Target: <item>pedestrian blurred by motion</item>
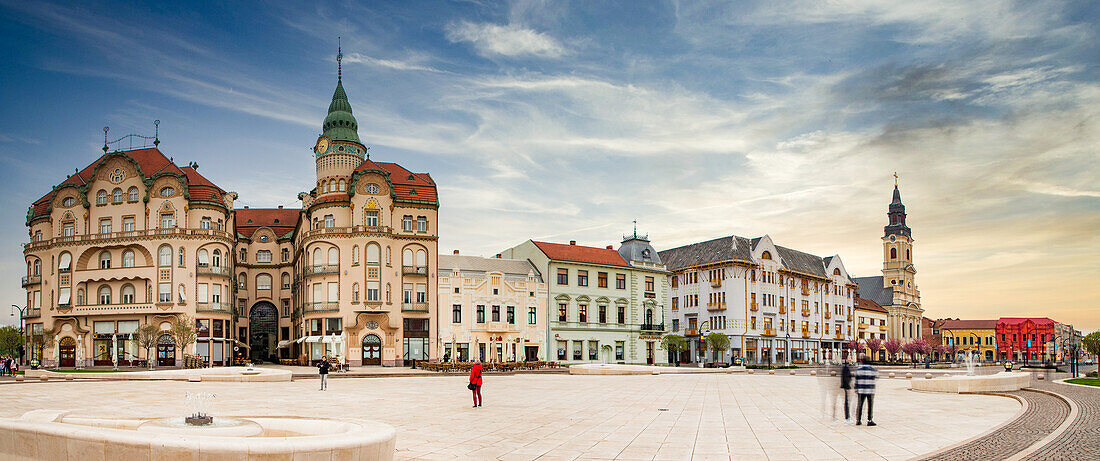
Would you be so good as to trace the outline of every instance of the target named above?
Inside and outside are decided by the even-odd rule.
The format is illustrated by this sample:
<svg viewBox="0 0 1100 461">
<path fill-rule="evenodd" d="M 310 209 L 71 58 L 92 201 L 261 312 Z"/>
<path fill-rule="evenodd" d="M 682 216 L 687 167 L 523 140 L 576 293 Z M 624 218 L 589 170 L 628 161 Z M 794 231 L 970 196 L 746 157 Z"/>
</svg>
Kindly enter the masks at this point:
<svg viewBox="0 0 1100 461">
<path fill-rule="evenodd" d="M 861 425 L 862 411 L 865 401 L 867 405 L 867 426 L 874 426 L 878 425 L 873 421 L 873 404 L 876 384 L 875 383 L 878 373 L 876 369 L 870 365 L 866 355 L 861 355 L 860 358 L 861 365 L 854 371 L 855 381 L 855 387 L 858 398 L 856 413 L 856 425 Z"/>
</svg>

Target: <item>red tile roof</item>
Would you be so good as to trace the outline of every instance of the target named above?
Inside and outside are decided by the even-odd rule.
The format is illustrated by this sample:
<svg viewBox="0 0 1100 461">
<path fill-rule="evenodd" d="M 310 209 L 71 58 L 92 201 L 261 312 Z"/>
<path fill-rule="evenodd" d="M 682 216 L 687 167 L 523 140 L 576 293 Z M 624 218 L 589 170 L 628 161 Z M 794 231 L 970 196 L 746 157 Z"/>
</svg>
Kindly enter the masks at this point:
<svg viewBox="0 0 1100 461">
<path fill-rule="evenodd" d="M 1033 323 L 1043 325 L 1056 323 L 1052 319 L 1044 317 L 1042 318 L 1014 318 L 1002 317 L 996 322 L 1012 325 L 1021 324 L 1027 321 L 1031 321 Z"/>
<path fill-rule="evenodd" d="M 365 160 L 355 171 L 362 171 L 372 169 L 385 171 L 388 175 L 390 181 L 394 186 L 395 195 L 398 200 L 410 200 L 436 202 L 438 198 L 435 183 L 428 173 L 413 173 L 397 164 L 385 162 L 377 162 L 370 160 Z"/>
<path fill-rule="evenodd" d="M 327 203 L 340 202 L 350 202 L 350 195 L 347 193 L 326 193 L 313 202 L 311 206 L 315 206 L 319 204 Z"/>
<path fill-rule="evenodd" d="M 600 248 L 567 244 L 562 244 L 532 241 L 538 248 L 552 260 L 582 262 L 609 265 L 630 267 L 618 252 L 612 249 Z"/>
<path fill-rule="evenodd" d="M 883 313 L 887 313 L 888 311 L 872 300 L 867 298 L 860 297 L 858 300 L 857 309 L 858 309 Z"/>
<path fill-rule="evenodd" d="M 941 328 L 954 329 L 995 329 L 998 322 L 997 320 L 970 320 L 946 319 L 941 322 Z"/>
<path fill-rule="evenodd" d="M 249 238 L 261 227 L 270 227 L 280 238 L 296 228 L 301 210 L 286 208 L 237 208 L 235 210 L 237 232 Z"/>
</svg>

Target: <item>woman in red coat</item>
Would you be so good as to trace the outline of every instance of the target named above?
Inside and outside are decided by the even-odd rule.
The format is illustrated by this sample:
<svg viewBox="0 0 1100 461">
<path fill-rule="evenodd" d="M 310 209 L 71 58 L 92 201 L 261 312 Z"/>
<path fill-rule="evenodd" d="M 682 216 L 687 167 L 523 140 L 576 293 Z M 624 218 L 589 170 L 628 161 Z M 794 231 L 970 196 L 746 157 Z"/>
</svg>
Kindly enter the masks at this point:
<svg viewBox="0 0 1100 461">
<path fill-rule="evenodd" d="M 482 400 L 481 394 L 482 378 L 482 366 L 479 359 L 472 365 L 469 381 L 470 385 L 469 386 L 472 391 L 473 397 L 474 408 L 481 406 Z"/>
</svg>

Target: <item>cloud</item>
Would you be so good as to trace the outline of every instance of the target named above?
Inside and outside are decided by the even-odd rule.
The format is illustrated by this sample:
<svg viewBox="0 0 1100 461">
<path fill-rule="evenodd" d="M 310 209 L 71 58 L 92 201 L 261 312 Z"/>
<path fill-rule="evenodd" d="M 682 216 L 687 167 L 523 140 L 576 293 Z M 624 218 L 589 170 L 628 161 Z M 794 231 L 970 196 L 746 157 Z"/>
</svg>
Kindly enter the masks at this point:
<svg viewBox="0 0 1100 461">
<path fill-rule="evenodd" d="M 509 57 L 532 56 L 547 58 L 558 58 L 563 56 L 566 52 L 562 45 L 554 38 L 544 33 L 512 24 L 502 25 L 463 21 L 450 24 L 446 29 L 446 36 L 452 43 L 469 42 L 474 46 L 480 55 L 487 57 L 497 55 Z"/>
<path fill-rule="evenodd" d="M 361 63 L 373 66 L 378 67 L 402 71 L 419 71 L 439 73 L 447 73 L 445 71 L 428 66 L 412 62 L 406 61 L 377 58 L 356 53 L 349 53 L 344 58 L 344 62 L 355 63 Z"/>
</svg>

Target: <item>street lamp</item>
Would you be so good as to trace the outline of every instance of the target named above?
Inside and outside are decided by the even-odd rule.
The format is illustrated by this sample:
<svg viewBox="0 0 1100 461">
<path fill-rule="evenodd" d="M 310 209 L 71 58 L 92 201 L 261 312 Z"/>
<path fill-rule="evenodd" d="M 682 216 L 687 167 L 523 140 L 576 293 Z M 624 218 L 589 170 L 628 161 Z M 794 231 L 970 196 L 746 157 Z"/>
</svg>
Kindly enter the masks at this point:
<svg viewBox="0 0 1100 461">
<path fill-rule="evenodd" d="M 23 341 L 23 350 L 26 351 L 25 342 L 25 336 L 24 315 L 29 306 L 23 307 L 18 306 L 13 304 L 12 307 L 19 311 L 20 324 L 19 324 L 21 341 Z M 21 353 L 20 356 L 21 365 L 25 365 L 25 354 Z M 11 316 L 15 317 L 15 312 L 11 312 Z"/>
</svg>

